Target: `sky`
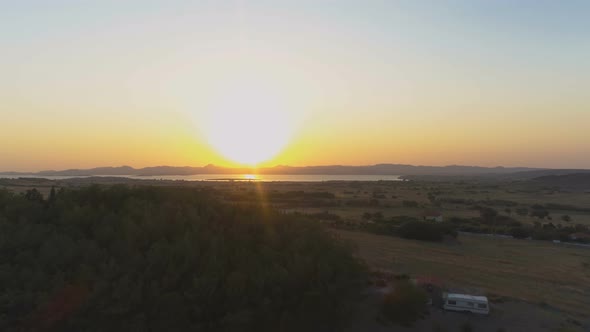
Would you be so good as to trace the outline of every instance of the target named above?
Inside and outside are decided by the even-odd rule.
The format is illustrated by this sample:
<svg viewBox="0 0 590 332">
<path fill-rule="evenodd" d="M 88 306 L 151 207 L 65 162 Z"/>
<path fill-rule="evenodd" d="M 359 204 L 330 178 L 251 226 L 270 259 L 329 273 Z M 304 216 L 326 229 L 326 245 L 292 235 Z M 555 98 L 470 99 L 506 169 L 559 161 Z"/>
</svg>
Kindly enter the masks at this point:
<svg viewBox="0 0 590 332">
<path fill-rule="evenodd" d="M 27 171 L 104 166 L 215 165 L 365 165 L 379 163 L 434 165 L 526 166 L 560 168 L 590 168 L 590 1 L 499 0 L 375 1 L 177 1 L 83 1 L 0 1 L 0 171 Z"/>
</svg>

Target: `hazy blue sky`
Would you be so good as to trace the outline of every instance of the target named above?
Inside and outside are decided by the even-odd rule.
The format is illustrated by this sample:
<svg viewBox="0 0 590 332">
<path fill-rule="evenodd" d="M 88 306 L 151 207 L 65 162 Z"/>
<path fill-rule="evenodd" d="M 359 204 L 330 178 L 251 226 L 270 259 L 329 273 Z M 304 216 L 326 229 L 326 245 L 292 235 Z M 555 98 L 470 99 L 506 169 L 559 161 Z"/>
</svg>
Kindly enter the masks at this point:
<svg viewBox="0 0 590 332">
<path fill-rule="evenodd" d="M 103 1 L 0 1 L 0 116 L 7 125 L 0 132 L 0 170 L 53 168 L 129 164 L 135 166 L 164 164 L 181 165 L 253 163 L 302 165 L 307 164 L 366 164 L 384 162 L 440 165 L 447 164 L 508 165 L 559 167 L 590 167 L 590 1 Z M 221 119 L 237 119 L 234 126 Z"/>
</svg>

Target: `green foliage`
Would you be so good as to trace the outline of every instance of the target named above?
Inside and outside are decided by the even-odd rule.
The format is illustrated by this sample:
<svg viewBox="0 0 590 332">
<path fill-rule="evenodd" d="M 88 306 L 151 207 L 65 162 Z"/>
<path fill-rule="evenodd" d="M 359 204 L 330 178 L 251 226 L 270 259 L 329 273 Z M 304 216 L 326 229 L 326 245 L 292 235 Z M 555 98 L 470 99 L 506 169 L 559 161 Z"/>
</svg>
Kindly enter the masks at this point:
<svg viewBox="0 0 590 332">
<path fill-rule="evenodd" d="M 418 221 L 414 221 L 412 222 L 408 222 L 404 224 L 397 229 L 397 233 L 403 238 L 420 240 L 427 241 L 442 241 L 445 235 L 457 236 L 457 234 L 452 224 L 444 223 L 446 224 Z"/>
<path fill-rule="evenodd" d="M 498 215 L 498 213 L 495 209 L 487 207 L 479 206 L 476 208 L 479 210 L 483 223 L 488 224 L 493 224 L 495 221 Z"/>
<path fill-rule="evenodd" d="M 510 231 L 510 235 L 511 235 L 515 238 L 519 239 L 523 239 L 529 237 L 530 235 L 529 231 L 526 228 L 522 227 L 513 227 Z"/>
<path fill-rule="evenodd" d="M 403 326 L 410 326 L 417 320 L 423 318 L 426 311 L 427 295 L 424 290 L 416 286 L 411 282 L 407 280 L 399 280 L 394 285 L 392 291 L 385 295 L 381 309 L 383 317 L 390 322 L 399 324 Z"/>
<path fill-rule="evenodd" d="M 197 189 L 117 186 L 106 188 L 92 186 L 85 189 L 60 191 L 51 194 L 51 203 L 40 201 L 37 194 L 15 195 L 0 190 L 0 331 L 22 330 L 100 331 L 277 331 L 334 329 L 355 303 L 364 280 L 364 268 L 352 255 L 351 248 L 334 237 L 318 223 L 299 216 L 283 215 L 262 208 L 224 204 L 207 191 Z"/>
<path fill-rule="evenodd" d="M 549 216 L 549 212 L 548 211 L 541 208 L 539 209 L 534 209 L 530 212 L 530 216 L 539 218 L 540 219 L 544 219 L 544 218 Z"/>
<path fill-rule="evenodd" d="M 27 190 L 25 194 L 25 198 L 30 201 L 38 202 L 42 202 L 43 201 L 43 197 L 41 193 L 35 188 L 32 189 L 28 190 Z"/>
</svg>

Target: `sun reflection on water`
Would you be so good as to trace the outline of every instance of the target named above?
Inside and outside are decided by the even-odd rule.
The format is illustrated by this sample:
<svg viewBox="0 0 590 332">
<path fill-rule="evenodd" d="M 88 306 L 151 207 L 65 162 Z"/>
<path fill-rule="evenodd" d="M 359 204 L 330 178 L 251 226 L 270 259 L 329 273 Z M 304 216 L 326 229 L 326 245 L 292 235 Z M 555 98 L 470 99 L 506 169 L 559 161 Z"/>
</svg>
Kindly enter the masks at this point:
<svg viewBox="0 0 590 332">
<path fill-rule="evenodd" d="M 252 174 L 245 174 L 244 177 L 244 179 L 249 180 L 256 180 L 259 178 L 256 175 Z"/>
</svg>

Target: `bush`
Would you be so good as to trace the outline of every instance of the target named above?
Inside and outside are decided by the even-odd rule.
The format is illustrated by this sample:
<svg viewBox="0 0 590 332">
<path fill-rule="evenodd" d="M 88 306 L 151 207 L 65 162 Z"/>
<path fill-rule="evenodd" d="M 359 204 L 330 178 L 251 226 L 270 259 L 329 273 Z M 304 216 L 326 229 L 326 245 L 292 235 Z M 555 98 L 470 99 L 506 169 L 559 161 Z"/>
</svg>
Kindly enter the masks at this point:
<svg viewBox="0 0 590 332">
<path fill-rule="evenodd" d="M 416 286 L 412 282 L 405 280 L 400 280 L 395 282 L 393 290 L 384 296 L 382 307 L 382 314 L 384 318 L 390 322 L 399 324 L 403 326 L 410 326 L 417 320 L 423 318 L 426 311 L 426 306 L 428 298 L 426 292 L 422 289 Z"/>
<path fill-rule="evenodd" d="M 515 238 L 519 239 L 523 239 L 529 237 L 530 235 L 529 231 L 523 227 L 513 227 L 510 231 L 510 235 L 511 235 Z"/>
<path fill-rule="evenodd" d="M 493 224 L 498 214 L 497 210 L 493 209 L 493 208 L 481 206 L 477 206 L 476 209 L 478 209 L 483 223 L 489 224 Z"/>
<path fill-rule="evenodd" d="M 407 239 L 411 239 L 427 241 L 442 241 L 445 235 L 457 236 L 455 228 L 450 224 L 441 224 L 428 222 L 412 221 L 413 222 L 408 222 L 399 227 L 397 230 L 398 235 L 402 237 Z"/>
<path fill-rule="evenodd" d="M 540 219 L 544 219 L 544 218 L 549 216 L 549 212 L 546 210 L 545 210 L 543 206 L 537 204 L 532 206 L 533 210 L 530 212 L 530 216 L 539 218 Z"/>
</svg>

